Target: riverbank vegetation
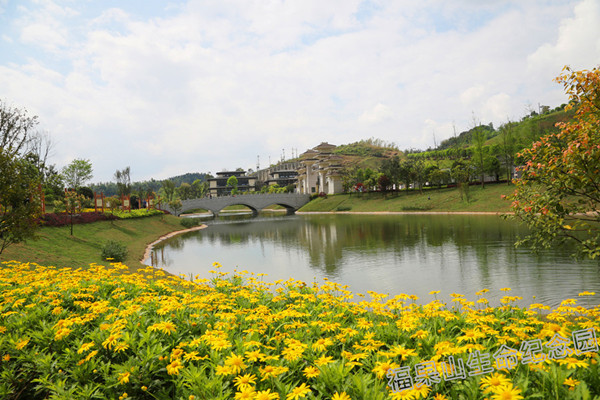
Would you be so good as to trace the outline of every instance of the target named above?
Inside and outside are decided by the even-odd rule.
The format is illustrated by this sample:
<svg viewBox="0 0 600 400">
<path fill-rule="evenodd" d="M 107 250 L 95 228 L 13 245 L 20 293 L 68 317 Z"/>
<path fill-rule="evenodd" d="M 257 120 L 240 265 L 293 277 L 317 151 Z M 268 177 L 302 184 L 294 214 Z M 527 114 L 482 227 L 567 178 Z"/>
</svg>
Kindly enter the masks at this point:
<svg viewBox="0 0 600 400">
<path fill-rule="evenodd" d="M 373 192 L 331 195 L 316 198 L 301 208 L 298 212 L 330 212 L 334 211 L 341 212 L 486 212 L 505 213 L 510 211 L 510 202 L 503 200 L 502 196 L 510 195 L 514 190 L 514 185 L 494 184 L 482 189 L 478 186 L 470 186 L 468 190 L 468 202 L 464 197 L 464 192 L 457 188 L 429 189 L 421 193 L 417 191 L 388 193 L 382 192 Z"/>
<path fill-rule="evenodd" d="M 161 236 L 184 228 L 177 217 L 163 214 L 149 217 L 96 222 L 76 225 L 74 229 L 74 235 L 70 235 L 70 226 L 54 227 L 40 227 L 35 238 L 22 243 L 15 244 L 4 251 L 0 256 L 0 260 L 16 260 L 24 262 L 33 262 L 60 267 L 76 268 L 90 264 L 106 262 L 101 256 L 103 246 L 111 240 L 123 243 L 127 248 L 127 256 L 123 262 L 133 268 L 137 268 L 148 244 L 154 241 Z"/>
<path fill-rule="evenodd" d="M 548 308 L 537 303 L 524 310 L 510 305 L 517 299 L 507 292 L 498 307 L 489 307 L 483 287 L 474 302 L 457 293 L 449 305 L 435 299 L 422 306 L 414 295 L 401 294 L 392 298 L 372 292 L 365 296 L 350 292 L 332 281 L 320 286 L 292 280 L 266 283 L 263 277 L 242 272 L 226 273 L 215 262 L 212 279 L 183 280 L 149 267 L 132 274 L 120 263 L 108 268 L 94 264 L 84 269 L 64 269 L 39 266 L 32 263 L 6 262 L 0 269 L 0 305 L 0 353 L 1 357 L 0 396 L 5 399 L 27 398 L 112 399 L 325 399 L 510 399 L 590 399 L 600 397 L 600 377 L 598 347 L 595 337 L 600 309 L 587 310 L 576 306 L 577 299 L 567 299 L 556 309 L 543 316 L 537 312 Z"/>
<path fill-rule="evenodd" d="M 559 131 L 543 137 L 522 153 L 522 157 L 527 160 L 522 169 L 522 178 L 518 181 L 514 195 L 510 196 L 515 216 L 526 223 L 532 231 L 521 243 L 527 244 L 536 249 L 547 248 L 566 241 L 576 244 L 578 256 L 594 259 L 600 257 L 600 68 L 595 68 L 590 71 L 573 71 L 565 66 L 564 73 L 556 79 L 563 85 L 570 99 L 568 109 L 576 110 L 574 119 L 558 125 Z"/>
</svg>

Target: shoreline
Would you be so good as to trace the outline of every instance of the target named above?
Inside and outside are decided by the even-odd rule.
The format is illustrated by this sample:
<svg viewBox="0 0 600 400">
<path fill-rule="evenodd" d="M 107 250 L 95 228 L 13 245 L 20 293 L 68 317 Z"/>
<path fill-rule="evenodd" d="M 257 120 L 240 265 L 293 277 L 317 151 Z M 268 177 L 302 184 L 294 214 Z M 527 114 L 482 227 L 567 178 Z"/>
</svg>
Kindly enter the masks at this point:
<svg viewBox="0 0 600 400">
<path fill-rule="evenodd" d="M 192 228 L 174 231 L 167 234 L 161 236 L 157 239 L 146 246 L 144 253 L 141 259 L 140 258 L 140 263 L 146 265 L 145 261 L 150 258 L 151 252 L 154 246 L 163 241 L 177 235 L 189 232 L 205 229 L 208 225 L 203 224 Z"/>
<path fill-rule="evenodd" d="M 298 211 L 294 214 L 304 215 L 317 214 L 352 214 L 375 215 L 379 214 L 384 215 L 402 215 L 417 214 L 422 215 L 426 214 L 443 215 L 453 214 L 462 215 L 512 215 L 512 212 L 477 211 Z"/>
</svg>

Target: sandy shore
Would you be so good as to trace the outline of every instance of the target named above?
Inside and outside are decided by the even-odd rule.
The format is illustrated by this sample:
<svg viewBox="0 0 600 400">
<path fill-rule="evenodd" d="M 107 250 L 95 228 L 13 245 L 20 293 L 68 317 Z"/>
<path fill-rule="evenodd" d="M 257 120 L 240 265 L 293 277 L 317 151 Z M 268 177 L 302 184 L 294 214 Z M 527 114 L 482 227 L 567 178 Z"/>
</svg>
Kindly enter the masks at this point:
<svg viewBox="0 0 600 400">
<path fill-rule="evenodd" d="M 187 229 L 175 231 L 167 234 L 160 237 L 156 240 L 148 245 L 147 246 L 143 256 L 140 262 L 143 264 L 150 258 L 151 252 L 154 246 L 162 241 L 177 235 L 185 233 L 199 230 L 203 229 L 208 226 L 203 224 L 202 225 Z"/>
</svg>

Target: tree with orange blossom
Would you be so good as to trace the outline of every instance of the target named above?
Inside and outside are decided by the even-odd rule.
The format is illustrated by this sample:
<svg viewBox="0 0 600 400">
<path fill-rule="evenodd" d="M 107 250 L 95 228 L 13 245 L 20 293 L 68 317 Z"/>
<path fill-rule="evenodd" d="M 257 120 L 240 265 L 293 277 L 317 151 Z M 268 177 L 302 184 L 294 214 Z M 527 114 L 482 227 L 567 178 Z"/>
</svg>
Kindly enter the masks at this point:
<svg viewBox="0 0 600 400">
<path fill-rule="evenodd" d="M 522 176 L 516 182 L 516 188 L 513 194 L 507 197 L 512 201 L 512 209 L 515 217 L 525 222 L 532 232 L 516 244 L 529 244 L 533 249 L 548 248 L 556 243 L 571 242 L 575 243 L 577 256 L 594 259 L 600 257 L 600 70 L 597 66 L 591 70 L 574 71 L 567 66 L 555 81 L 563 85 L 570 99 L 567 109 L 573 109 L 577 112 L 571 121 L 558 123 L 559 132 L 542 137 L 529 148 L 520 153 L 526 163 L 520 169 Z"/>
</svg>

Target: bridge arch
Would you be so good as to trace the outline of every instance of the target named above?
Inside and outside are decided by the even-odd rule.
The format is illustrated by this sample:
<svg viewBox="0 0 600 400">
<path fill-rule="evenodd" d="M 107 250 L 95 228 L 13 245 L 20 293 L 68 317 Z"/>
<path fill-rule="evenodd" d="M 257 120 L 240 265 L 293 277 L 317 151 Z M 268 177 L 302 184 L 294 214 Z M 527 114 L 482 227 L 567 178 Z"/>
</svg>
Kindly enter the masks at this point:
<svg viewBox="0 0 600 400">
<path fill-rule="evenodd" d="M 261 210 L 270 205 L 276 204 L 285 207 L 288 214 L 292 214 L 310 200 L 310 196 L 306 194 L 297 194 L 256 194 L 248 195 L 226 196 L 211 198 L 205 198 L 182 200 L 182 207 L 178 215 L 186 211 L 199 208 L 211 211 L 216 217 L 225 207 L 233 205 L 243 205 L 250 208 L 255 215 Z M 163 205 L 163 209 L 175 214 L 175 212 L 167 205 Z"/>
</svg>

